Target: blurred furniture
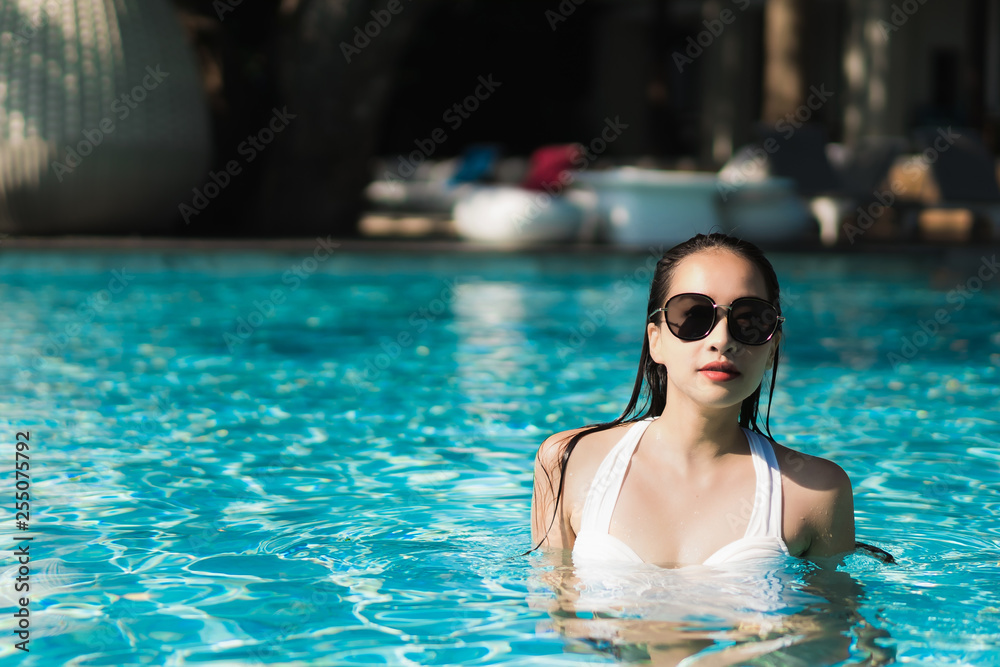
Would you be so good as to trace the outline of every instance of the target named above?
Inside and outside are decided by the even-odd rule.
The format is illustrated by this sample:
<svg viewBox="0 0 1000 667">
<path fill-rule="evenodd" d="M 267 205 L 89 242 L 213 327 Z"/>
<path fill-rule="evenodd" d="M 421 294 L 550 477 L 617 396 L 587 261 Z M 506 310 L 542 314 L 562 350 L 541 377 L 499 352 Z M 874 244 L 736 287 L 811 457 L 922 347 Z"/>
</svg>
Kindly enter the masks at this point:
<svg viewBox="0 0 1000 667">
<path fill-rule="evenodd" d="M 852 147 L 844 147 L 838 144 L 827 144 L 827 154 L 829 158 L 833 147 L 840 149 L 839 159 L 829 160 L 839 175 L 845 192 L 862 205 L 874 199 L 877 192 L 889 187 L 887 180 L 890 169 L 897 158 L 909 149 L 910 143 L 906 138 L 897 136 L 862 137 Z"/>
<path fill-rule="evenodd" d="M 720 172 L 721 178 L 742 190 L 733 193 L 734 203 L 748 197 L 751 202 L 760 199 L 760 204 L 748 210 L 755 215 L 754 229 L 767 233 L 767 211 L 763 205 L 771 200 L 775 227 L 772 236 L 787 239 L 802 233 L 802 209 L 786 200 L 780 182 L 792 183 L 796 194 L 819 225 L 819 238 L 826 245 L 837 243 L 842 222 L 851 216 L 866 216 L 869 206 L 894 196 L 883 192 L 892 163 L 908 147 L 908 141 L 899 137 L 878 137 L 862 139 L 851 147 L 827 143 L 825 130 L 821 126 L 806 124 L 797 126 L 786 124 L 779 128 L 774 126 L 759 128 L 760 143 L 741 148 Z M 754 191 L 770 179 L 777 179 L 770 187 L 771 195 Z M 739 213 L 741 206 L 730 206 L 733 213 Z M 865 223 L 864 232 L 870 228 L 870 223 Z"/>
<path fill-rule="evenodd" d="M 459 196 L 453 210 L 454 227 L 459 236 L 467 240 L 497 244 L 567 243 L 577 241 L 587 229 L 590 205 L 585 193 L 569 191 L 566 187 L 574 180 L 570 171 L 583 155 L 582 148 L 576 144 L 541 146 L 530 157 L 527 172 L 521 180 L 519 186 L 507 185 L 483 186 Z"/>
<path fill-rule="evenodd" d="M 831 245 L 836 242 L 841 220 L 853 207 L 853 200 L 843 181 L 831 163 L 826 151 L 827 143 L 825 129 L 818 125 L 801 124 L 797 127 L 787 124 L 781 130 L 776 126 L 761 127 L 758 131 L 766 155 L 767 171 L 769 176 L 792 179 L 797 191 L 819 223 L 819 235 L 824 244 Z"/>
<path fill-rule="evenodd" d="M 179 204 L 192 202 L 194 189 L 209 181 L 209 118 L 194 57 L 183 36 L 172 6 L 165 0 L 0 0 L 0 25 L 3 29 L 0 55 L 0 231 L 19 233 L 139 232 L 165 231 L 180 220 Z"/>
<path fill-rule="evenodd" d="M 576 181 L 594 191 L 597 196 L 597 208 L 606 224 L 603 235 L 612 243 L 625 246 L 640 246 L 653 245 L 670 247 L 697 234 L 723 230 L 723 223 L 718 210 L 719 182 L 715 174 L 695 172 L 659 170 L 623 167 L 609 170 L 574 174 Z"/>
<path fill-rule="evenodd" d="M 862 233 L 870 239 L 898 239 L 905 235 L 898 224 L 897 205 L 901 192 L 900 182 L 890 176 L 895 162 L 910 149 L 910 143 L 906 138 L 897 136 L 860 137 L 853 145 L 827 144 L 826 151 L 831 163 L 841 178 L 845 195 L 849 198 L 852 211 L 850 226 L 846 230 L 845 239 L 851 242 Z"/>
<path fill-rule="evenodd" d="M 376 178 L 369 183 L 365 190 L 366 200 L 378 211 L 405 211 L 417 213 L 428 213 L 449 212 L 460 194 L 471 189 L 471 183 L 455 183 L 451 180 L 459 166 L 459 157 L 433 162 L 427 161 L 420 164 L 408 178 L 398 176 L 399 165 L 381 159 L 376 166 Z"/>
<path fill-rule="evenodd" d="M 924 127 L 914 131 L 914 144 L 919 154 L 912 157 L 908 164 L 914 170 L 922 168 L 927 171 L 916 201 L 905 207 L 903 221 L 905 231 L 926 237 L 990 237 L 1000 240 L 1000 185 L 997 180 L 996 160 L 977 131 L 971 128 L 954 128 Z M 944 216 L 943 211 L 969 211 L 971 216 Z M 949 219 L 955 225 L 969 228 L 961 233 L 957 229 L 947 230 Z M 925 214 L 932 209 L 937 213 L 930 215 Z"/>
<path fill-rule="evenodd" d="M 754 243 L 772 246 L 800 242 L 815 242 L 817 236 L 816 225 L 809 209 L 797 194 L 794 181 L 787 178 L 769 177 L 759 181 L 747 181 L 740 184 L 726 183 L 720 173 L 721 213 L 726 233 Z"/>
<path fill-rule="evenodd" d="M 798 194 L 795 181 L 789 178 L 771 176 L 766 154 L 761 147 L 747 146 L 737 151 L 718 173 L 720 202 L 727 232 L 755 243 L 769 244 L 816 240 L 818 234 L 812 213 Z"/>
<path fill-rule="evenodd" d="M 447 182 L 452 185 L 467 183 L 487 182 L 496 178 L 496 172 L 501 152 L 499 145 L 495 144 L 474 144 L 467 147 L 464 151 L 456 169 Z"/>
<path fill-rule="evenodd" d="M 555 196 L 514 186 L 486 186 L 459 198 L 453 210 L 454 229 L 461 238 L 472 241 L 508 245 L 567 242 L 576 241 L 583 227 L 587 211 L 585 203 L 572 196 Z"/>
<path fill-rule="evenodd" d="M 578 144 L 547 145 L 536 149 L 529 158 L 528 171 L 519 183 L 522 188 L 539 191 L 545 190 L 551 193 L 560 193 L 572 179 L 570 172 L 586 161 L 582 146 Z"/>
<path fill-rule="evenodd" d="M 376 168 L 376 178 L 365 189 L 366 199 L 378 209 L 426 213 L 450 213 L 461 196 L 471 194 L 484 184 L 494 180 L 500 167 L 500 147 L 494 144 L 474 144 L 467 147 L 459 157 L 435 161 L 425 157 L 421 151 L 415 151 L 409 155 L 400 155 L 388 161 L 382 161 Z"/>
</svg>

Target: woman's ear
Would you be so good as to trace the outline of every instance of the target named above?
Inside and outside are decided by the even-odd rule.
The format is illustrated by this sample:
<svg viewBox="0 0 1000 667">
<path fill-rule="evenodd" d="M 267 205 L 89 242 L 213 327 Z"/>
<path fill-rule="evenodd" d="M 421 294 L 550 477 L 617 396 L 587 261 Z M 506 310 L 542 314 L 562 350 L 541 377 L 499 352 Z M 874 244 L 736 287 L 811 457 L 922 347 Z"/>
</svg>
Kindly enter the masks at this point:
<svg viewBox="0 0 1000 667">
<path fill-rule="evenodd" d="M 663 364 L 659 348 L 661 333 L 661 327 L 655 323 L 647 323 L 647 334 L 650 356 L 657 364 Z"/>
<path fill-rule="evenodd" d="M 765 368 L 765 370 L 769 370 L 772 368 L 775 356 L 777 352 L 778 347 L 780 340 L 780 333 L 778 333 L 773 340 L 768 357 Z"/>
</svg>

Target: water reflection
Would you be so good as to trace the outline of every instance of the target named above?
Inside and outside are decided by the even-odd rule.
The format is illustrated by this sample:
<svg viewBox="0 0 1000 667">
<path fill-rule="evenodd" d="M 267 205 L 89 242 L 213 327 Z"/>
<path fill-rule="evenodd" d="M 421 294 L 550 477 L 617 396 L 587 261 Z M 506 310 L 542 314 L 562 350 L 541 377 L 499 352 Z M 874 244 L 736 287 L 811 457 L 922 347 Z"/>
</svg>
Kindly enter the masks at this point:
<svg viewBox="0 0 1000 667">
<path fill-rule="evenodd" d="M 862 585 L 848 572 L 826 568 L 796 558 L 777 563 L 770 560 L 718 568 L 695 566 L 676 569 L 610 564 L 574 566 L 567 551 L 550 550 L 536 557 L 529 606 L 549 612 L 547 628 L 569 639 L 568 651 L 607 655 L 625 663 L 688 667 L 744 664 L 779 665 L 886 665 L 895 662 L 895 650 L 889 635 L 877 619 L 868 619 L 862 612 L 865 593 Z"/>
<path fill-rule="evenodd" d="M 532 354 L 525 334 L 527 311 L 525 287 L 520 284 L 496 281 L 466 281 L 456 292 L 452 308 L 455 320 L 454 327 L 458 340 L 454 354 L 457 363 L 456 374 L 459 394 L 471 399 L 467 409 L 488 425 L 506 421 L 509 415 L 523 409 L 523 402 L 530 386 L 526 373 L 526 357 Z"/>
</svg>

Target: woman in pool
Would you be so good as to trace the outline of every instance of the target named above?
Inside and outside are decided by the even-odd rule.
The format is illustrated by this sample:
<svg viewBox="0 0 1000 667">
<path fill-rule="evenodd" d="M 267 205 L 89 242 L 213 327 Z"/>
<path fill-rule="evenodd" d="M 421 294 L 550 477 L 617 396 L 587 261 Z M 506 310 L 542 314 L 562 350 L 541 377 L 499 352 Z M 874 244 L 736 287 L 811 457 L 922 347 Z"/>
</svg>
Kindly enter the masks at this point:
<svg viewBox="0 0 1000 667">
<path fill-rule="evenodd" d="M 832 557 L 856 548 L 852 486 L 847 474 L 835 463 L 791 450 L 764 436 L 757 422 L 763 375 L 770 370 L 772 395 L 782 334 L 778 280 L 772 266 L 755 245 L 721 234 L 699 235 L 670 249 L 658 262 L 650 290 L 644 339 L 638 372 L 632 395 L 622 415 L 611 422 L 557 433 L 544 441 L 537 452 L 531 514 L 533 544 L 572 550 L 573 560 L 642 562 L 671 567 L 692 564 L 714 565 L 769 556 Z M 645 405 L 639 416 L 632 416 L 643 393 Z"/>
</svg>

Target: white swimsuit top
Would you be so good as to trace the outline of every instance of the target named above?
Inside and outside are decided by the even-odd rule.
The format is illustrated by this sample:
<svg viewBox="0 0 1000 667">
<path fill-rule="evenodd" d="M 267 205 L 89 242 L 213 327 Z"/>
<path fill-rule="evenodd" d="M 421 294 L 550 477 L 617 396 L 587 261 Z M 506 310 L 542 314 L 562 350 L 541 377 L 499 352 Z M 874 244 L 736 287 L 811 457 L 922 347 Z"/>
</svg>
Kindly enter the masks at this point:
<svg viewBox="0 0 1000 667">
<path fill-rule="evenodd" d="M 576 537 L 572 553 L 574 562 L 589 561 L 622 561 L 636 563 L 645 563 L 629 546 L 609 533 L 611 518 L 632 456 L 643 434 L 654 418 L 649 417 L 634 424 L 603 460 L 592 481 L 584 506 L 580 530 Z M 724 546 L 704 561 L 704 565 L 717 565 L 759 558 L 791 555 L 782 537 L 782 499 L 780 470 L 771 443 L 759 434 L 744 428 L 751 450 L 756 477 L 756 488 L 751 516 L 744 536 Z"/>
</svg>

